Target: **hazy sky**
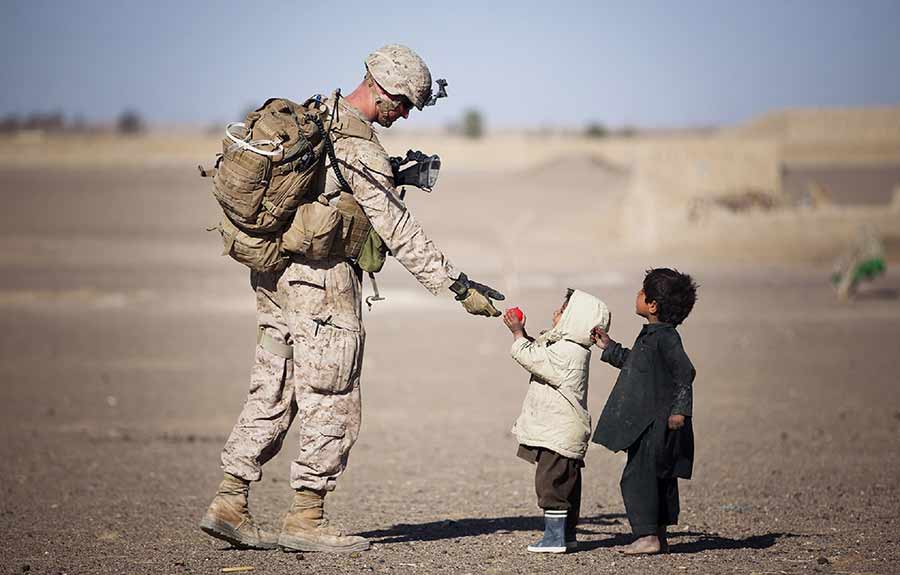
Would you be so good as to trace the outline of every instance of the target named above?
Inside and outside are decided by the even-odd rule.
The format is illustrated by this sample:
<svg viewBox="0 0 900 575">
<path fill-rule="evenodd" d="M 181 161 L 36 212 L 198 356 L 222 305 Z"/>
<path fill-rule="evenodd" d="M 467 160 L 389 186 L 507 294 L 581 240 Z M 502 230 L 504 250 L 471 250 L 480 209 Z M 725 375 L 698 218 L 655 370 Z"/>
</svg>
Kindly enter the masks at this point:
<svg viewBox="0 0 900 575">
<path fill-rule="evenodd" d="M 1 0 L 0 39 L 4 57 L 0 67 L 0 115 L 58 110 L 90 120 L 111 119 L 130 106 L 153 122 L 221 122 L 235 120 L 250 105 L 276 95 L 297 99 L 341 87 L 348 94 L 362 77 L 364 57 L 377 46 L 391 42 L 407 43 L 426 59 L 435 77 L 448 78 L 450 98 L 412 118 L 418 126 L 447 124 L 468 107 L 480 108 L 490 126 L 580 126 L 592 120 L 614 125 L 679 126 L 738 122 L 779 107 L 900 104 L 900 0 L 561 2 L 538 1 L 342 2 L 135 0 Z"/>
</svg>

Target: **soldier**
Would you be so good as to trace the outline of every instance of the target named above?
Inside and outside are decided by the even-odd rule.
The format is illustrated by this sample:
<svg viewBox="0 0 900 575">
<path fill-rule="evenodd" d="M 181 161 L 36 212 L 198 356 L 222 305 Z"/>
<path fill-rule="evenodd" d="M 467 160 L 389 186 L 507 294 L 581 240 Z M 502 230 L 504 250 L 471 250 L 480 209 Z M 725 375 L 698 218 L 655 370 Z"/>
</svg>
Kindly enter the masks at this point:
<svg viewBox="0 0 900 575">
<path fill-rule="evenodd" d="M 362 319 L 360 269 L 344 256 L 311 261 L 295 255 L 284 273 L 251 273 L 251 284 L 256 294 L 259 331 L 249 395 L 221 455 L 225 476 L 200 526 L 205 533 L 241 547 L 268 549 L 278 547 L 303 551 L 347 552 L 367 549 L 370 543 L 363 537 L 348 535 L 328 524 L 324 514 L 324 499 L 344 470 L 360 426 L 360 376 L 365 335 Z M 429 239 L 395 192 L 389 158 L 372 128 L 373 121 L 385 128 L 408 115 L 414 105 L 420 111 L 431 96 L 431 73 L 421 58 L 406 46 L 386 45 L 367 57 L 364 81 L 346 98 L 333 97 L 323 102 L 334 115 L 333 142 L 341 177 L 328 164 L 324 196 L 337 196 L 346 182 L 356 203 L 394 257 L 432 294 L 452 293 L 470 314 L 499 317 L 491 299 L 502 300 L 504 296 L 486 286 L 468 280 Z M 247 508 L 250 482 L 261 480 L 261 467 L 277 453 L 294 418 L 300 425 L 299 451 L 291 465 L 290 484 L 296 492 L 279 534 L 265 532 L 255 523 Z"/>
</svg>

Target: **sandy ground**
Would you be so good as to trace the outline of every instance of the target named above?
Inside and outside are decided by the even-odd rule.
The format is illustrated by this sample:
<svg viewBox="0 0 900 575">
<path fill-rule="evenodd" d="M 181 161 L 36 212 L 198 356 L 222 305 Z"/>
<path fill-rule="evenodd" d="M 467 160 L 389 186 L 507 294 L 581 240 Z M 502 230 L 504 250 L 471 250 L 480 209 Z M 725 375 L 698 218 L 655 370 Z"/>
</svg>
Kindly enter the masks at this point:
<svg viewBox="0 0 900 575">
<path fill-rule="evenodd" d="M 533 493 L 532 468 L 515 457 L 515 440 L 508 432 L 524 397 L 527 375 L 507 356 L 510 337 L 499 321 L 468 316 L 453 302 L 432 298 L 393 262 L 382 277 L 387 299 L 366 316 L 368 335 L 363 384 L 364 424 L 348 470 L 328 500 L 332 520 L 373 539 L 371 551 L 344 556 L 233 550 L 196 528 L 220 478 L 218 454 L 244 399 L 253 350 L 255 321 L 245 270 L 219 255 L 220 243 L 202 228 L 215 219 L 215 205 L 190 164 L 42 170 L 8 167 L 0 174 L 0 317 L 1 535 L 0 568 L 4 573 L 219 573 L 224 567 L 251 566 L 263 573 L 897 573 L 900 559 L 900 396 L 897 392 L 900 278 L 894 270 L 848 305 L 836 305 L 827 283 L 828 267 L 788 262 L 742 265 L 690 255 L 624 252 L 617 221 L 629 174 L 577 160 L 567 167 L 564 186 L 545 170 L 488 173 L 448 171 L 431 197 L 412 190 L 409 203 L 436 242 L 471 276 L 507 291 L 510 301 L 526 310 L 532 331 L 547 324 L 566 287 L 582 288 L 605 299 L 614 311 L 612 337 L 630 343 L 641 326 L 632 305 L 644 268 L 673 264 L 693 273 L 702 285 L 699 304 L 681 331 L 699 373 L 695 385 L 696 468 L 694 480 L 682 483 L 682 515 L 668 557 L 624 558 L 614 548 L 631 540 L 617 485 L 624 458 L 595 446 L 587 454 L 580 552 L 552 557 L 530 555 L 523 548 L 540 536 L 541 522 Z M 297 447 L 295 431 L 253 492 L 252 507 L 263 524 L 276 529 L 291 497 L 287 468 Z M 594 357 L 589 407 L 598 415 L 617 373 Z"/>
</svg>

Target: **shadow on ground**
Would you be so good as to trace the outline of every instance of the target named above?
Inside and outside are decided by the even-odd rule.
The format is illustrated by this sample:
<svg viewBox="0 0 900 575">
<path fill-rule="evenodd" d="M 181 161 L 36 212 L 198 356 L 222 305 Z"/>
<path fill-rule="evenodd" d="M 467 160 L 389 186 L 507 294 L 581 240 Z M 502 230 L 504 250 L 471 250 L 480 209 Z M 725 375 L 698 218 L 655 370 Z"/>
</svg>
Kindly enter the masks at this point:
<svg viewBox="0 0 900 575">
<path fill-rule="evenodd" d="M 523 516 L 492 518 L 476 518 L 456 520 L 447 520 L 416 524 L 397 524 L 387 529 L 365 532 L 358 535 L 377 540 L 381 544 L 414 541 L 430 541 L 468 537 L 497 533 L 506 533 L 520 531 L 539 531 L 543 529 L 543 518 L 537 516 Z M 619 513 L 582 518 L 579 525 L 616 525 L 626 515 Z"/>
<path fill-rule="evenodd" d="M 853 299 L 858 300 L 896 300 L 900 294 L 897 289 L 888 287 L 882 287 L 878 288 L 872 288 L 861 290 L 854 294 Z"/>
<path fill-rule="evenodd" d="M 688 554 L 712 550 L 764 549 L 774 546 L 779 539 L 796 537 L 800 535 L 788 533 L 769 533 L 734 539 L 713 534 L 699 532 L 687 531 L 670 533 L 668 537 L 670 542 L 670 553 L 677 554 L 681 553 Z M 634 536 L 627 533 L 595 533 L 593 535 L 609 535 L 607 538 L 595 540 L 579 540 L 579 550 L 588 551 L 593 549 L 614 547 L 629 544 L 634 540 Z M 680 542 L 676 541 L 682 538 L 696 538 L 692 541 Z"/>
<path fill-rule="evenodd" d="M 416 524 L 397 524 L 387 529 L 370 531 L 358 534 L 384 544 L 419 541 L 433 541 L 521 531 L 542 531 L 543 525 L 541 516 L 517 516 L 511 517 L 447 520 Z M 696 553 L 711 550 L 764 549 L 774 546 L 779 539 L 799 536 L 791 533 L 769 533 L 734 539 L 704 532 L 685 531 L 669 534 L 671 553 Z M 586 551 L 601 548 L 608 548 L 629 544 L 635 538 L 629 533 L 594 531 L 589 528 L 596 525 L 603 526 L 619 525 L 625 517 L 621 512 L 581 518 L 578 531 L 580 535 L 579 550 Z M 677 542 L 683 538 L 691 538 L 691 541 Z"/>
</svg>

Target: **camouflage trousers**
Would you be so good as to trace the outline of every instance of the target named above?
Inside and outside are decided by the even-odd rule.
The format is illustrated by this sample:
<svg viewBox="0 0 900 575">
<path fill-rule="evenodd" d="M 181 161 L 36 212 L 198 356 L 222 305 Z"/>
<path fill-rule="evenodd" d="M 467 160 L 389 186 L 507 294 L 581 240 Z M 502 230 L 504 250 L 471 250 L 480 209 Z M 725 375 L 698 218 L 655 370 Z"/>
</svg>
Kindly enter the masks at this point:
<svg viewBox="0 0 900 575">
<path fill-rule="evenodd" d="M 294 262 L 281 274 L 252 273 L 250 282 L 256 293 L 259 336 L 247 400 L 221 454 L 224 471 L 253 482 L 262 477 L 261 467 L 278 452 L 293 421 L 297 420 L 299 431 L 299 450 L 291 465 L 290 482 L 294 489 L 332 490 L 346 466 L 350 450 L 357 438 L 361 421 L 360 378 L 365 335 L 361 321 L 361 283 L 353 268 L 343 260 L 310 264 Z"/>
</svg>

